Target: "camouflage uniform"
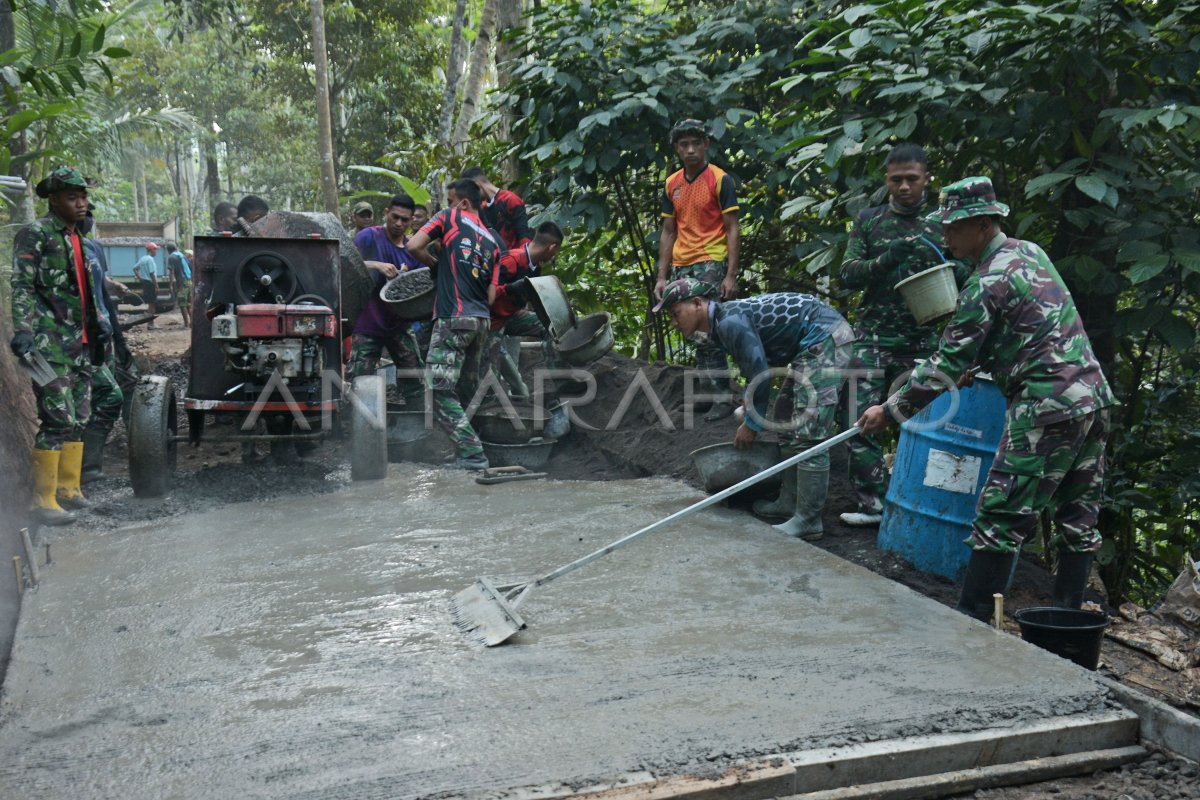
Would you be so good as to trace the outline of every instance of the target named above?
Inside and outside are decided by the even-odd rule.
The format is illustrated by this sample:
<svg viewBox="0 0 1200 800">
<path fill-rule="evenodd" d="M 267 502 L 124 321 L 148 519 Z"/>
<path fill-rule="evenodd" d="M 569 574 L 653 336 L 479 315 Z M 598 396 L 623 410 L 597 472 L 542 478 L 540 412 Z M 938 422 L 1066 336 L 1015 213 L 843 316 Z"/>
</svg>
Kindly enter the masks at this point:
<svg viewBox="0 0 1200 800">
<path fill-rule="evenodd" d="M 21 228 L 14 240 L 12 288 L 12 314 L 15 333 L 31 333 L 34 338 L 34 348 L 44 357 L 56 374 L 56 379 L 44 386 L 34 386 L 41 426 L 34 440 L 37 450 L 60 450 L 65 442 L 79 441 L 90 414 L 90 383 L 92 370 L 92 348 L 102 345 L 91 286 L 83 287 L 82 297 L 76 274 L 71 234 L 58 216 L 51 214 Z M 86 342 L 83 301 L 87 303 Z M 84 275 L 91 275 L 85 264 Z"/>
<path fill-rule="evenodd" d="M 671 273 L 671 281 L 688 278 L 698 281 L 708 287 L 706 296 L 712 299 L 718 298 L 719 288 L 726 274 L 727 266 L 725 261 L 707 261 L 687 266 L 674 267 Z M 726 354 L 720 348 L 707 344 L 701 344 L 696 347 L 696 365 L 698 370 L 707 371 L 728 371 L 728 362 Z M 731 382 L 726 378 L 718 378 L 716 383 L 707 386 L 705 390 L 714 393 L 721 393 L 731 388 Z"/>
<path fill-rule="evenodd" d="M 357 376 L 375 374 L 381 355 L 385 350 L 389 353 L 397 370 L 422 370 L 425 365 L 416 334 L 410 325 L 385 336 L 353 333 L 351 351 L 348 368 L 351 379 Z M 424 389 L 421 380 L 398 378 L 397 385 L 401 390 L 405 404 L 420 404 Z"/>
<path fill-rule="evenodd" d="M 912 369 L 917 359 L 926 358 L 937 347 L 938 329 L 936 323 L 918 326 L 895 285 L 898 281 L 946 261 L 933 249 L 945 250 L 940 223 L 924 219 L 928 209 L 925 201 L 910 209 L 894 203 L 862 211 L 852 228 L 841 270 L 842 286 L 863 293 L 855 316 L 857 337 L 851 362 L 852 420 L 869 406 L 879 404 Z M 876 436 L 862 436 L 849 441 L 848 474 L 860 512 L 880 513 L 886 488 L 882 442 Z M 890 243 L 922 235 L 934 245 L 918 243 L 911 256 L 896 267 L 888 267 L 881 263 Z M 956 276 L 959 287 L 965 283 L 969 270 L 956 262 Z"/>
<path fill-rule="evenodd" d="M 480 456 L 484 453 L 481 440 L 470 423 L 459 397 L 467 398 L 469 402 L 477 390 L 481 376 L 482 360 L 489 334 L 490 320 L 484 317 L 456 317 L 435 320 L 426 366 L 426 374 L 432 393 L 435 418 L 451 438 L 459 459 Z"/>
<path fill-rule="evenodd" d="M 1067 553 L 1093 553 L 1102 543 L 1095 527 L 1101 496 L 1108 409 L 1117 402 L 1097 361 L 1070 294 L 1053 264 L 1038 245 L 997 234 L 986 248 L 960 295 L 957 312 L 946 328 L 937 351 L 883 407 L 896 422 L 914 415 L 945 387 L 934 378 L 936 374 L 955 382 L 976 364 L 989 372 L 1008 399 L 1005 432 L 977 506 L 977 515 L 969 542 L 976 551 L 1011 553 L 1036 529 L 1040 511 L 1055 506 L 1055 546 Z M 976 206 L 962 216 L 984 213 L 1007 214 L 1007 207 L 994 202 L 990 181 L 973 177 L 945 189 L 942 213 L 954 221 L 954 210 L 969 202 Z M 983 196 L 990 197 L 990 212 L 978 210 Z"/>
</svg>

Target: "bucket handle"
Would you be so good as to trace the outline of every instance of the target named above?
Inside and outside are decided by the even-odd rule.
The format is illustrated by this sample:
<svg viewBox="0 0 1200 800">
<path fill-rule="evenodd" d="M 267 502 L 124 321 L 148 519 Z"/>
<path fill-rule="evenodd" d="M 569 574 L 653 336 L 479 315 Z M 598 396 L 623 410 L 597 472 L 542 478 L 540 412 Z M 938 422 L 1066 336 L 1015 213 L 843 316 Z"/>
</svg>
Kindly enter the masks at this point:
<svg viewBox="0 0 1200 800">
<path fill-rule="evenodd" d="M 932 248 L 942 262 L 947 261 L 941 249 L 929 239 L 922 235 L 916 237 L 931 248 Z"/>
</svg>

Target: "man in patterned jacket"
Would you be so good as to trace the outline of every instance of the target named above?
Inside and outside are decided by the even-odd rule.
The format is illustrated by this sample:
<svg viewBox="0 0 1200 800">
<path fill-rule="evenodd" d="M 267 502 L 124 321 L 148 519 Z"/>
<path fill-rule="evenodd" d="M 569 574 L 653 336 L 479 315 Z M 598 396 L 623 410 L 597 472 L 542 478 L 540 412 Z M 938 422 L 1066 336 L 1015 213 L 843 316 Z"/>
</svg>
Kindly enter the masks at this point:
<svg viewBox="0 0 1200 800">
<path fill-rule="evenodd" d="M 1096 526 L 1101 496 L 1109 411 L 1116 401 L 1094 353 L 1068 289 L 1045 253 L 1035 244 L 1006 236 L 1000 228 L 1000 219 L 1008 215 L 1009 207 L 997 201 L 990 179 L 973 176 L 944 188 L 936 216 L 943 224 L 946 243 L 955 256 L 977 264 L 959 297 L 958 307 L 932 357 L 914 371 L 909 381 L 883 404 L 870 407 L 858 422 L 865 433 L 876 433 L 915 414 L 947 387 L 964 380 L 976 364 L 991 373 L 1009 401 L 1001 444 L 977 504 L 977 515 L 968 542 L 973 548 L 957 610 L 985 621 L 990 614 L 993 594 L 1004 590 L 1011 562 L 1023 542 L 1036 532 L 1041 511 L 1054 507 L 1055 532 L 1051 542 L 1059 552 L 1052 602 L 1057 607 L 1077 608 L 1081 605 L 1094 552 L 1102 545 Z"/>
<path fill-rule="evenodd" d="M 723 301 L 736 297 L 740 247 L 739 209 L 732 177 L 706 160 L 710 142 L 707 125 L 695 119 L 683 119 L 671 128 L 671 143 L 683 167 L 668 177 L 664 186 L 661 211 L 663 220 L 659 244 L 658 277 L 654 290 L 655 297 L 661 300 L 668 281 L 688 277 L 705 284 L 709 296 Z M 732 393 L 726 356 L 719 349 L 706 345 L 698 345 L 696 359 L 698 369 L 705 371 L 703 383 L 706 393 L 715 399 L 704 419 L 712 422 L 733 413 Z"/>
<path fill-rule="evenodd" d="M 40 424 L 32 454 L 35 495 L 33 513 L 38 523 L 54 525 L 68 524 L 76 518 L 66 510 L 87 506 L 79 485 L 83 456 L 82 433 L 90 415 L 90 383 L 93 364 L 102 363 L 105 344 L 111 333 L 106 316 L 98 310 L 80 228 L 88 212 L 88 180 L 77 169 L 61 166 L 34 187 L 39 197 L 48 198 L 49 214 L 19 230 L 13 244 L 12 315 L 15 334 L 9 346 L 18 359 L 37 353 L 46 360 L 56 376 L 43 386 L 33 382 Z"/>
<path fill-rule="evenodd" d="M 688 339 L 703 338 L 723 354 L 731 355 L 747 382 L 745 418 L 735 435 L 734 444 L 741 449 L 750 447 L 760 432 L 769 425 L 778 432 L 781 442 L 799 452 L 833 435 L 839 390 L 849 359 L 853 330 L 837 311 L 810 294 L 777 293 L 723 302 L 708 299 L 708 286 L 690 277 L 669 283 L 655 311 L 666 310 L 674 326 Z M 821 517 L 828 491 L 829 457 L 826 452 L 796 466 L 792 473 L 784 475 L 784 484 L 794 483 L 792 517 L 775 528 L 789 535 L 811 541 L 823 536 Z M 767 421 L 772 369 L 785 369 L 787 375 L 774 408 L 779 424 Z"/>
<path fill-rule="evenodd" d="M 863 294 L 854 315 L 857 336 L 851 365 L 854 414 L 885 399 L 890 386 L 914 367 L 916 360 L 929 357 L 938 343 L 937 323 L 918 324 L 894 286 L 898 281 L 944 262 L 941 223 L 926 218 L 929 210 L 927 191 L 931 179 L 927 155 L 922 147 L 908 143 L 892 147 L 884 161 L 888 204 L 860 211 L 852 226 L 840 274 L 842 287 Z M 848 441 L 848 473 L 857 508 L 841 515 L 842 522 L 859 527 L 880 524 L 886 485 L 882 443 L 874 436 L 863 436 Z M 970 272 L 960 262 L 956 266 L 957 286 L 962 287 Z"/>
</svg>

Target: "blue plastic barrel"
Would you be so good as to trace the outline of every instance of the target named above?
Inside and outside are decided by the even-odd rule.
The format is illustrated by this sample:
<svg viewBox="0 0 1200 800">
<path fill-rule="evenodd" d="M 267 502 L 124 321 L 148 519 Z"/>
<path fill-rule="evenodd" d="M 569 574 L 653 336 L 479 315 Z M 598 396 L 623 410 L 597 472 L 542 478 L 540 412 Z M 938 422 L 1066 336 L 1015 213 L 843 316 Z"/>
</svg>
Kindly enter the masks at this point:
<svg viewBox="0 0 1200 800">
<path fill-rule="evenodd" d="M 976 502 L 998 448 L 1003 430 L 1006 400 L 993 382 L 977 378 L 972 386 L 957 392 L 944 392 L 919 414 L 903 424 L 878 537 L 879 548 L 900 554 L 919 569 L 954 579 L 960 579 L 971 554 L 965 543 L 975 517 Z"/>
</svg>

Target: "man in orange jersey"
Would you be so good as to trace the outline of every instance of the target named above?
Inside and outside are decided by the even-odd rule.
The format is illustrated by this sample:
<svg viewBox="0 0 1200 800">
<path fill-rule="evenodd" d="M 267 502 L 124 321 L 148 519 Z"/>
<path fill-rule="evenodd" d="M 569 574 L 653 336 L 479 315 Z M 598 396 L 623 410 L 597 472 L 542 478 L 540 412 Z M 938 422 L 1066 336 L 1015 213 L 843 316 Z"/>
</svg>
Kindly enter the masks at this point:
<svg viewBox="0 0 1200 800">
<path fill-rule="evenodd" d="M 723 301 L 736 297 L 740 236 L 737 203 L 733 179 L 722 170 L 708 163 L 707 152 L 710 142 L 706 125 L 695 119 L 683 119 L 671 128 L 671 142 L 684 167 L 666 179 L 662 207 L 663 224 L 659 244 L 658 277 L 654 290 L 656 298 L 660 300 L 669 281 L 692 277 L 709 287 L 709 296 Z M 734 408 L 732 387 L 728 374 L 727 358 L 723 351 L 705 342 L 697 342 L 697 367 L 708 372 L 702 383 L 707 393 L 717 398 L 703 419 L 714 422 L 731 414 Z"/>
</svg>

